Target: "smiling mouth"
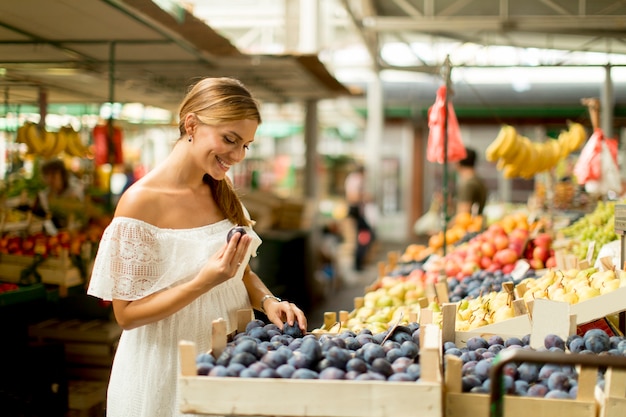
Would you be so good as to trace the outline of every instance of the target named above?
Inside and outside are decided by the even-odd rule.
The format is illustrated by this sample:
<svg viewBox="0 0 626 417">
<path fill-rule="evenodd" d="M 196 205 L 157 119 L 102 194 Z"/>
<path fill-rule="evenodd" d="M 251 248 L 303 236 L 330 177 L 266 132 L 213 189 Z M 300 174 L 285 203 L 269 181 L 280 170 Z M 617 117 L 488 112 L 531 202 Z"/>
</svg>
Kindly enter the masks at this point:
<svg viewBox="0 0 626 417">
<path fill-rule="evenodd" d="M 224 160 L 217 156 L 216 157 L 216 158 L 218 162 L 221 166 L 227 170 L 233 165 L 231 164 L 229 164 L 224 161 Z"/>
</svg>

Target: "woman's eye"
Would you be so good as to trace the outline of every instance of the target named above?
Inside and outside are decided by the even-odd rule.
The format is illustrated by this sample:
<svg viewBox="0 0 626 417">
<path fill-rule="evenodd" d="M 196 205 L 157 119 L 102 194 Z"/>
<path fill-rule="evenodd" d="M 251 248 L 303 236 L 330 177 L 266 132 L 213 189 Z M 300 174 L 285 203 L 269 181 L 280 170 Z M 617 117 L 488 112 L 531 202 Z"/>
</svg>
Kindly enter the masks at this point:
<svg viewBox="0 0 626 417">
<path fill-rule="evenodd" d="M 224 140 L 228 142 L 229 143 L 233 144 L 237 142 L 236 141 L 231 139 L 230 137 L 226 136 L 224 136 Z"/>
<path fill-rule="evenodd" d="M 250 148 L 250 146 L 248 145 L 244 145 L 244 149 L 247 150 L 251 149 Z"/>
</svg>

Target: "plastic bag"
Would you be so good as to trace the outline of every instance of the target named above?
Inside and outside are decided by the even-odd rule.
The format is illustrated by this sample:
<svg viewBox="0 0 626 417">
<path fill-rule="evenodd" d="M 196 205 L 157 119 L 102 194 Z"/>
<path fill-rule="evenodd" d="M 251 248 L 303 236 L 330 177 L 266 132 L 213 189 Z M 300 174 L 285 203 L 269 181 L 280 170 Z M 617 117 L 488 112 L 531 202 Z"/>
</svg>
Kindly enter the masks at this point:
<svg viewBox="0 0 626 417">
<path fill-rule="evenodd" d="M 442 230 L 441 217 L 439 212 L 440 204 L 437 198 L 434 198 L 428 211 L 418 219 L 415 223 L 413 227 L 414 233 L 419 236 L 420 235 L 432 235 L 437 233 Z"/>
<path fill-rule="evenodd" d="M 611 191 L 621 195 L 622 187 L 619 169 L 615 159 L 612 154 L 607 141 L 602 141 L 602 149 L 600 158 L 601 168 L 600 191 L 603 195 Z"/>
<path fill-rule="evenodd" d="M 577 179 L 578 183 L 582 185 L 591 180 L 599 180 L 601 175 L 601 167 L 600 163 L 601 145 L 603 137 L 603 133 L 600 129 L 596 129 L 583 148 L 577 161 L 573 169 L 573 172 Z"/>
<path fill-rule="evenodd" d="M 609 138 L 604 138 L 603 132 L 600 128 L 596 128 L 581 152 L 578 160 L 575 165 L 573 170 L 579 184 L 584 184 L 587 192 L 601 194 L 605 194 L 611 191 L 620 194 L 622 189 L 621 180 L 617 158 L 618 145 L 617 140 Z"/>
<path fill-rule="evenodd" d="M 438 89 L 435 102 L 428 110 L 428 115 L 429 135 L 426 156 L 428 161 L 433 162 L 443 163 L 445 158 L 444 150 L 446 138 L 445 131 L 446 118 L 445 103 L 446 92 L 447 88 L 444 84 Z M 447 160 L 450 162 L 457 162 L 467 157 L 465 148 L 462 141 L 460 129 L 453 106 L 448 101 L 447 139 Z"/>
</svg>

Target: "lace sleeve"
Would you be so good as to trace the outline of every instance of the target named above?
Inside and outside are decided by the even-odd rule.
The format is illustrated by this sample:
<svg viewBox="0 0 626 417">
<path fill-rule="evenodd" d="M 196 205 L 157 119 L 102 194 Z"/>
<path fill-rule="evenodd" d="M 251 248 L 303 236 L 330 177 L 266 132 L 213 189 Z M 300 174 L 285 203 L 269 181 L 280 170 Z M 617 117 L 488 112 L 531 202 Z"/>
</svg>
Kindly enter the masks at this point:
<svg viewBox="0 0 626 417">
<path fill-rule="evenodd" d="M 132 300 L 140 298 L 156 290 L 155 286 L 163 274 L 162 268 L 163 262 L 159 241 L 155 235 L 154 231 L 137 223 L 114 220 L 105 231 L 100 242 L 89 285 L 88 294 L 107 300 L 116 299 Z"/>
</svg>

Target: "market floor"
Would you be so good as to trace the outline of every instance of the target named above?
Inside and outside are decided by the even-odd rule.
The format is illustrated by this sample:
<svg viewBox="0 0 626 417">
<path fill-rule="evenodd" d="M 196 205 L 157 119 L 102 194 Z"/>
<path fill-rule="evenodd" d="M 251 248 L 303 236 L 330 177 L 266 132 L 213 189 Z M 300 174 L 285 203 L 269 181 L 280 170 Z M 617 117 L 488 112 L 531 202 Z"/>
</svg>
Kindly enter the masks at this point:
<svg viewBox="0 0 626 417">
<path fill-rule="evenodd" d="M 365 293 L 365 288 L 376 280 L 378 276 L 378 262 L 387 262 L 390 251 L 402 253 L 409 244 L 405 242 L 390 242 L 380 241 L 371 255 L 370 259 L 363 271 L 355 271 L 350 266 L 351 262 L 351 258 L 345 256 L 338 261 L 339 265 L 339 277 L 336 282 L 328 284 L 324 299 L 314 307 L 308 315 L 309 329 L 312 330 L 322 326 L 325 312 L 338 312 L 342 310 L 351 311 L 354 309 L 354 301 L 355 297 L 362 297 Z"/>
</svg>

